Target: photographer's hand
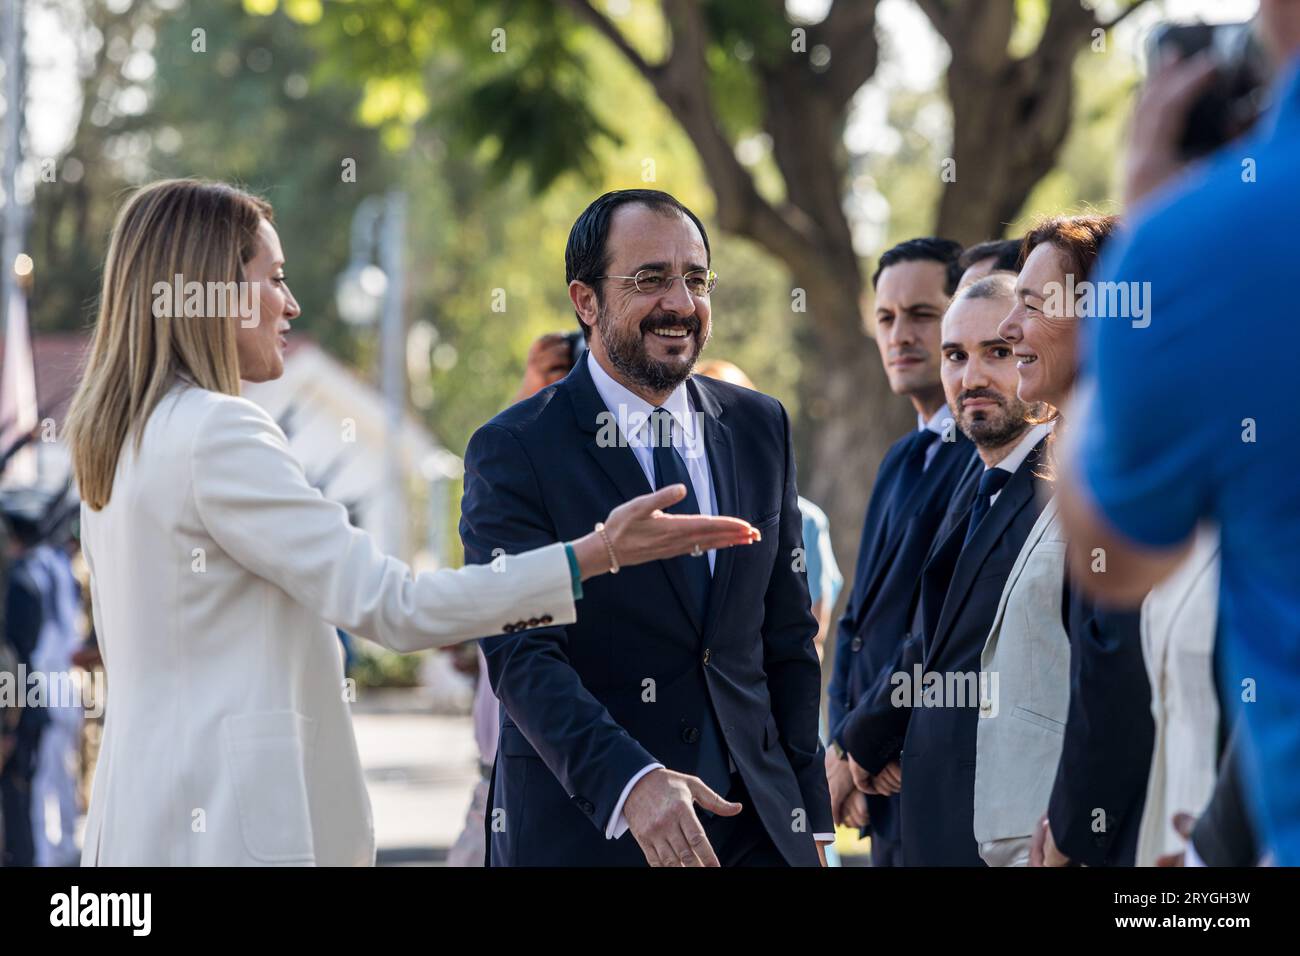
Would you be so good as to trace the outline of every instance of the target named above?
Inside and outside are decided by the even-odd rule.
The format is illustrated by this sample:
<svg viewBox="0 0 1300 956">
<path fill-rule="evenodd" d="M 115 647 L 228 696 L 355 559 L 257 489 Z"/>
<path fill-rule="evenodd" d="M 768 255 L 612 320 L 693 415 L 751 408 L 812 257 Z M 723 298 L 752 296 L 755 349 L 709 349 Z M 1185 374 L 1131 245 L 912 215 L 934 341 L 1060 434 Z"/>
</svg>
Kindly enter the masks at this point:
<svg viewBox="0 0 1300 956">
<path fill-rule="evenodd" d="M 1138 100 L 1131 121 L 1125 172 L 1125 203 L 1130 211 L 1162 186 L 1182 173 L 1188 164 L 1179 151 L 1179 143 L 1196 100 L 1209 86 L 1215 75 L 1215 66 L 1211 55 L 1203 53 L 1186 59 L 1166 60 L 1150 77 Z"/>
</svg>

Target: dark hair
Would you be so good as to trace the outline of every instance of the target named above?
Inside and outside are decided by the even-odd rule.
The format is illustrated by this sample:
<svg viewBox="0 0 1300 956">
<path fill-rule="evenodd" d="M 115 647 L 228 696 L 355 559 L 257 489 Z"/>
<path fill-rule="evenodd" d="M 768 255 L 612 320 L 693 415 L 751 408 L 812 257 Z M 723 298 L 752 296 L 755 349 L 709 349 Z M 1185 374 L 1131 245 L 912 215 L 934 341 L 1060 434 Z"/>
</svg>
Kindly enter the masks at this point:
<svg viewBox="0 0 1300 956">
<path fill-rule="evenodd" d="M 993 271 L 1019 272 L 1021 240 L 1009 239 L 982 242 L 966 249 L 959 258 L 958 263 L 963 272 L 978 262 L 991 258 L 995 259 Z"/>
<path fill-rule="evenodd" d="M 711 250 L 707 231 L 699 218 L 676 198 L 663 191 L 648 189 L 627 189 L 607 192 L 592 202 L 581 214 L 572 226 L 565 249 L 566 284 L 576 279 L 594 288 L 598 303 L 603 303 L 601 286 L 597 277 L 604 275 L 609 267 L 607 241 L 610 223 L 615 210 L 625 204 L 638 203 L 665 215 L 679 214 L 690 220 L 699 231 L 706 251 L 706 265 L 711 264 Z M 579 322 L 586 337 L 590 338 L 590 330 L 578 316 Z"/>
<path fill-rule="evenodd" d="M 955 292 L 963 270 L 958 264 L 963 248 L 957 241 L 935 237 L 921 237 L 907 240 L 896 245 L 882 254 L 872 278 L 872 286 L 876 289 L 881 273 L 888 267 L 899 263 L 913 261 L 934 261 L 946 266 L 945 293 L 950 296 Z"/>
<path fill-rule="evenodd" d="M 1079 281 L 1086 279 L 1093 267 L 1105 242 L 1119 226 L 1120 218 L 1114 215 L 1084 215 L 1069 217 L 1054 217 L 1042 221 L 1026 234 L 1022 242 L 1018 265 L 1021 269 L 1030 254 L 1040 244 L 1050 243 L 1058 249 L 1063 258 L 1066 273 L 1074 276 Z"/>
</svg>

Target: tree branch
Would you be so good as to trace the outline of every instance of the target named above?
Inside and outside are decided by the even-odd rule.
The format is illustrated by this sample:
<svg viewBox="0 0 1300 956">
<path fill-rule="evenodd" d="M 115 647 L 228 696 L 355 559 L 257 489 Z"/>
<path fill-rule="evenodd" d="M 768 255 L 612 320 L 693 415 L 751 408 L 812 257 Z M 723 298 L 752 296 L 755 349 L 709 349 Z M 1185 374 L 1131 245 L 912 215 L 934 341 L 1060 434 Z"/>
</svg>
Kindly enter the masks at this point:
<svg viewBox="0 0 1300 956">
<path fill-rule="evenodd" d="M 1104 30 L 1109 31 L 1125 19 L 1131 14 L 1149 2 L 1149 0 L 1135 0 L 1130 6 L 1114 16 L 1108 21 L 1098 23 Z"/>
<path fill-rule="evenodd" d="M 652 65 L 630 44 L 613 22 L 592 6 L 589 0 L 563 0 L 577 17 L 593 27 L 615 46 L 618 50 L 639 72 L 653 83 L 666 64 Z"/>
<path fill-rule="evenodd" d="M 816 43 L 826 44 L 832 51 L 831 65 L 826 77 L 826 89 L 835 108 L 843 109 L 852 97 L 874 73 L 878 64 L 879 46 L 875 32 L 875 25 L 878 0 L 835 0 L 826 17 L 810 31 Z"/>
</svg>

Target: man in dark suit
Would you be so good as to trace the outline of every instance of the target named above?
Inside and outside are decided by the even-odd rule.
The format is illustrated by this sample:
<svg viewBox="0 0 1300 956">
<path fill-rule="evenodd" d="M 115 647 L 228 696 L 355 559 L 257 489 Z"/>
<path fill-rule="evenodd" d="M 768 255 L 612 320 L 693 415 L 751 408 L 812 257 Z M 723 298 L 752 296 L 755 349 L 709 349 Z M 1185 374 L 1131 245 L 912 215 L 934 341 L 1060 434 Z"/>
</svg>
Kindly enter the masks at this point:
<svg viewBox="0 0 1300 956">
<path fill-rule="evenodd" d="M 960 277 L 960 245 L 950 240 L 926 237 L 906 241 L 883 253 L 873 278 L 875 339 L 892 391 L 908 397 L 917 413 L 917 430 L 897 441 L 887 453 L 877 474 L 862 531 L 852 590 L 838 627 L 828 695 L 829 738 L 826 768 L 836 822 L 861 826 L 864 818 L 871 836 L 871 859 L 874 866 L 899 865 L 898 802 L 896 795 L 864 795 L 854 787 L 839 732 L 846 716 L 880 672 L 892 661 L 909 627 L 912 599 L 927 552 L 957 484 L 973 457 L 974 447 L 956 427 L 947 406 L 940 377 L 940 322 Z"/>
<path fill-rule="evenodd" d="M 942 521 L 920 579 L 919 603 L 912 603 L 913 629 L 893 660 L 843 724 L 841 736 L 857 780 L 867 791 L 889 789 L 887 768 L 901 757 L 901 835 L 905 865 L 983 865 L 973 833 L 975 745 L 980 702 L 980 660 L 1006 579 L 1042 507 L 1036 496 L 1036 474 L 1048 426 L 1027 424 L 1032 409 L 1017 397 L 1018 374 L 1010 347 L 997 336 L 997 326 L 1010 307 L 1010 288 L 988 277 L 963 292 L 953 303 L 943 321 L 941 373 L 948 402 L 977 451 Z"/>
<path fill-rule="evenodd" d="M 816 628 L 797 551 L 802 545 L 789 421 L 779 402 L 751 390 L 689 375 L 710 331 L 709 293 L 713 286 L 707 233 L 696 217 L 669 195 L 653 190 L 627 190 L 600 196 L 573 225 L 566 254 L 570 295 L 590 348 L 567 377 L 497 416 L 474 435 L 467 451 L 461 530 L 468 562 L 485 562 L 596 524 L 612 505 L 665 484 L 683 483 L 689 494 L 671 510 L 747 516 L 763 535 L 757 545 L 632 567 L 585 584 L 578 623 L 558 628 L 527 620 L 482 643 L 492 685 L 502 704 L 502 724 L 487 821 L 490 865 L 817 865 L 833 831 L 817 723 L 821 672 L 812 643 Z"/>
</svg>

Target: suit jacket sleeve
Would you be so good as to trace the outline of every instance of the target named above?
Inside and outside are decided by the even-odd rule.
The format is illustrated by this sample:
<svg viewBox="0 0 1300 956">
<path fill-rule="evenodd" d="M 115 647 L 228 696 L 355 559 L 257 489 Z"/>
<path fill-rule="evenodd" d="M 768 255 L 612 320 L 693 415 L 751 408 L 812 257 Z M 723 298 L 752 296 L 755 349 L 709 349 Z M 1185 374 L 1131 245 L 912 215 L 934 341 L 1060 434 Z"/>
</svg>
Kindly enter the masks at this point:
<svg viewBox="0 0 1300 956">
<path fill-rule="evenodd" d="M 821 668 L 813 643 L 818 624 L 812 614 L 805 573 L 797 570 L 792 556 L 802 547 L 802 523 L 797 498 L 795 466 L 788 415 L 781 409 L 785 449 L 784 480 L 777 556 L 766 593 L 763 632 L 765 668 L 773 712 L 782 746 L 798 781 L 806 809 L 809 833 L 829 833 L 834 831 L 822 748 L 818 735 L 821 683 Z"/>
<path fill-rule="evenodd" d="M 897 673 L 912 675 L 914 665 L 922 665 L 924 660 L 924 642 L 922 632 L 909 635 L 899 646 L 891 663 L 880 671 L 857 705 L 847 716 L 837 739 L 854 760 L 871 774 L 877 773 L 901 753 L 911 714 L 910 700 L 900 706 L 895 703 L 893 676 Z"/>
<path fill-rule="evenodd" d="M 1062 748 L 1048 809 L 1052 835 L 1059 849 L 1073 861 L 1089 865 L 1132 865 L 1136 840 L 1117 841 L 1117 833 L 1135 834 L 1144 803 L 1154 738 L 1150 688 L 1141 650 L 1139 611 L 1110 611 L 1091 604 L 1070 591 L 1071 688 Z"/>
<path fill-rule="evenodd" d="M 887 486 L 894 449 L 882 461 L 864 521 L 857 557 L 853 573 L 853 585 L 848 597 L 844 613 L 838 622 L 832 661 L 832 675 L 828 688 L 828 724 L 831 739 L 840 739 L 840 732 L 851 707 L 848 698 L 851 669 L 855 660 L 850 647 L 863 613 L 864 589 L 872 572 L 872 556 L 869 552 L 876 530 L 882 518 L 886 496 L 881 490 Z"/>
<path fill-rule="evenodd" d="M 567 657 L 568 637 L 565 627 L 552 626 L 484 639 L 481 644 L 493 689 L 510 717 L 572 799 L 603 834 L 625 785 L 637 772 L 658 760 L 616 723 L 603 705 L 587 690 Z M 497 553 L 513 553 L 556 539 L 531 462 L 513 433 L 489 423 L 473 435 L 465 457 L 465 486 L 460 527 L 467 561 L 488 561 Z"/>
<path fill-rule="evenodd" d="M 1209 867 L 1254 867 L 1259 862 L 1260 850 L 1242 791 L 1241 728 L 1235 727 L 1220 763 L 1219 774 L 1211 799 L 1196 821 L 1191 840 L 1197 854 Z M 1192 811 L 1196 808 L 1178 808 Z"/>
<path fill-rule="evenodd" d="M 335 626 L 403 652 L 456 643 L 499 630 L 507 623 L 549 614 L 557 623 L 576 620 L 571 575 L 562 544 L 546 542 L 550 547 L 485 566 L 414 574 L 404 562 L 381 553 L 369 535 L 349 524 L 344 506 L 328 500 L 306 480 L 301 464 L 289 449 L 284 434 L 266 412 L 250 401 L 223 397 L 200 421 L 193 440 L 191 466 L 195 505 L 201 522 L 229 558 L 273 584 Z"/>
</svg>

